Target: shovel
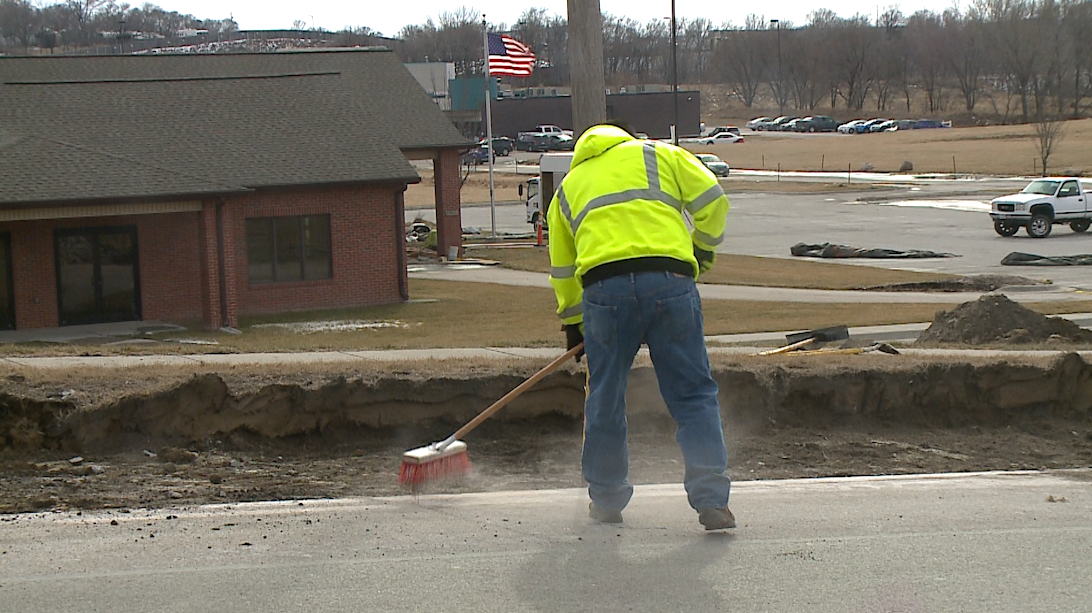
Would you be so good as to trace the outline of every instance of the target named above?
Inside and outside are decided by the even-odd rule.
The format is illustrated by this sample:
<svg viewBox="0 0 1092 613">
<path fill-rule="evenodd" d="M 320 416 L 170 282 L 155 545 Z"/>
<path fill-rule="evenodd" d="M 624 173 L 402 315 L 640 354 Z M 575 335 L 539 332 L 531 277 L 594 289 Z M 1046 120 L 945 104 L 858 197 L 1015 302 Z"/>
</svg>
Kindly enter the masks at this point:
<svg viewBox="0 0 1092 613">
<path fill-rule="evenodd" d="M 791 334 L 787 335 L 786 339 L 789 344 L 785 346 L 772 350 L 764 351 L 759 353 L 760 356 L 773 355 L 794 351 L 809 346 L 818 342 L 829 342 L 848 339 L 849 337 L 848 327 L 843 325 L 834 327 L 826 328 Z"/>
<path fill-rule="evenodd" d="M 830 355 L 834 354 L 843 355 L 847 355 L 860 354 L 874 352 L 880 352 L 892 355 L 900 355 L 899 351 L 888 343 L 878 342 L 870 346 L 866 347 L 847 348 L 837 349 L 819 349 L 793 352 L 792 355 L 796 356 L 809 355 Z"/>
</svg>

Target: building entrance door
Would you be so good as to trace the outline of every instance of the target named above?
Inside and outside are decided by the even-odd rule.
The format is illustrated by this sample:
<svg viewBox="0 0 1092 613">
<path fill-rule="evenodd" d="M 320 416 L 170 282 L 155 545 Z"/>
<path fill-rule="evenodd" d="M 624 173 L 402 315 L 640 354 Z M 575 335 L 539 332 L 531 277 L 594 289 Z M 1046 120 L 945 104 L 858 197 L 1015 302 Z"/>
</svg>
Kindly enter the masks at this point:
<svg viewBox="0 0 1092 613">
<path fill-rule="evenodd" d="M 55 231 L 59 320 L 60 325 L 70 325 L 141 320 L 136 227 L 104 227 Z"/>
</svg>

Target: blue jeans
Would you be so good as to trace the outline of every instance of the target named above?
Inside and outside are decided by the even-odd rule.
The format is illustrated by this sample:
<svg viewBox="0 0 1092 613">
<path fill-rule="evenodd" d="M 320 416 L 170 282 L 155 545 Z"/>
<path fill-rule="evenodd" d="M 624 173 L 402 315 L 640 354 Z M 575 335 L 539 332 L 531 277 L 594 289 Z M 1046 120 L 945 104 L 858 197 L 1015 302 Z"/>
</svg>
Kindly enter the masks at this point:
<svg viewBox="0 0 1092 613">
<path fill-rule="evenodd" d="M 712 378 L 704 338 L 701 302 L 693 279 L 676 273 L 650 272 L 619 275 L 592 284 L 584 289 L 583 302 L 585 348 L 588 371 L 588 394 L 586 400 L 582 468 L 592 501 L 601 509 L 621 511 L 629 502 L 633 489 L 628 482 L 627 424 L 625 396 L 628 376 L 640 345 L 647 343 L 661 393 L 677 426 L 676 437 L 683 454 L 686 468 L 684 482 L 690 505 L 696 510 L 727 507 L 731 481 L 726 474 L 727 454 L 717 394 L 719 389 Z"/>
</svg>

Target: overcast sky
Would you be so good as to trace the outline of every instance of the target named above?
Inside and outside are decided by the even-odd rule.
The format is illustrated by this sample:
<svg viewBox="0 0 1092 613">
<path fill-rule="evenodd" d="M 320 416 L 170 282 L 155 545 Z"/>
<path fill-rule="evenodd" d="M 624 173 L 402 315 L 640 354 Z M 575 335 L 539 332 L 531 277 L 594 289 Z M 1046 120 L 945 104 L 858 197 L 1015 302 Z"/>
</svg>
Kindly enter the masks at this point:
<svg viewBox="0 0 1092 613">
<path fill-rule="evenodd" d="M 512 24 L 527 7 L 544 8 L 550 13 L 565 16 L 567 0 L 479 0 L 462 2 L 458 0 L 313 0 L 298 3 L 266 0 L 163 0 L 153 3 L 165 9 L 205 19 L 235 18 L 241 29 L 286 29 L 296 20 L 328 30 L 340 30 L 347 26 L 364 26 L 393 37 L 403 26 L 422 24 L 428 19 L 464 6 L 485 13 L 489 22 Z M 726 22 L 741 26 L 747 13 L 760 13 L 767 19 L 778 19 L 803 24 L 809 12 L 817 8 L 828 8 L 844 18 L 861 12 L 875 18 L 877 11 L 896 3 L 906 15 L 922 9 L 941 11 L 953 4 L 953 0 L 915 0 L 877 3 L 866 0 L 770 0 L 756 3 L 720 0 L 676 0 L 676 18 L 706 18 L 718 26 Z M 670 16 L 671 0 L 599 0 L 603 13 L 632 18 L 641 22 Z M 965 7 L 966 1 L 958 0 L 956 4 Z"/>
</svg>

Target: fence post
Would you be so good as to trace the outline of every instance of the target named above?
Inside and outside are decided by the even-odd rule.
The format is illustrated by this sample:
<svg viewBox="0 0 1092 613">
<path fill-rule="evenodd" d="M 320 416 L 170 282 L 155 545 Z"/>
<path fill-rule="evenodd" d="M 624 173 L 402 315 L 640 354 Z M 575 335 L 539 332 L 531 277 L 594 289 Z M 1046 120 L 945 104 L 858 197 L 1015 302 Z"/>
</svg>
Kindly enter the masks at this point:
<svg viewBox="0 0 1092 613">
<path fill-rule="evenodd" d="M 847 184 L 851 183 L 851 164 L 849 164 L 847 168 Z"/>
</svg>

